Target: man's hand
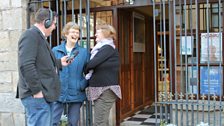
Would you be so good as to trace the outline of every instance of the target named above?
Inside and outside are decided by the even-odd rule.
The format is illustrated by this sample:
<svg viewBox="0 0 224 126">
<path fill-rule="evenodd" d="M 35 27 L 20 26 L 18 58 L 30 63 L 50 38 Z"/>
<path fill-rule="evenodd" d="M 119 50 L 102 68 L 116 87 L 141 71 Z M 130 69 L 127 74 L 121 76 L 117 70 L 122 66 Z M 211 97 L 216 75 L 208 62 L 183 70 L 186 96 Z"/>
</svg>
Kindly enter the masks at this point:
<svg viewBox="0 0 224 126">
<path fill-rule="evenodd" d="M 33 98 L 43 98 L 44 97 L 42 93 L 42 91 L 38 92 L 37 94 L 33 95 Z"/>
<path fill-rule="evenodd" d="M 70 64 L 72 64 L 70 63 L 74 60 L 69 61 L 71 62 L 66 62 L 68 57 L 69 56 L 65 56 L 61 58 L 61 62 L 62 66 L 66 66 Z"/>
</svg>

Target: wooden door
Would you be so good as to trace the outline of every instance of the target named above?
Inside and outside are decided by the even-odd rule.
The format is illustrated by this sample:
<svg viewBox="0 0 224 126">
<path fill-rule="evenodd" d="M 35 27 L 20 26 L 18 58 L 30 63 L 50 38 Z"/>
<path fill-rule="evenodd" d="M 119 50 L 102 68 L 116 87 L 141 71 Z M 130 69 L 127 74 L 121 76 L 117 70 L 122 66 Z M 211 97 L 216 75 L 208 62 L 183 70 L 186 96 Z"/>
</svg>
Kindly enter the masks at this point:
<svg viewBox="0 0 224 126">
<path fill-rule="evenodd" d="M 125 15 L 124 12 L 119 12 L 119 17 L 118 26 L 119 32 L 118 36 L 119 46 L 119 50 L 121 63 L 120 76 L 120 83 L 122 91 L 122 100 L 120 100 L 118 107 L 120 110 L 119 109 L 120 120 L 121 120 L 128 115 L 126 115 L 128 112 L 129 114 L 132 109 L 131 107 L 132 103 L 131 82 L 131 69 L 130 71 L 131 65 L 131 54 L 130 50 L 131 44 L 130 46 L 131 36 L 130 38 L 131 31 L 131 27 L 129 21 L 129 15 Z M 126 22 L 128 23 L 123 23 Z"/>
<path fill-rule="evenodd" d="M 145 52 L 133 52 L 133 24 L 132 19 L 133 9 L 122 9 L 118 11 L 118 44 L 120 56 L 121 63 L 120 78 L 120 82 L 122 93 L 122 100 L 119 101 L 117 105 L 117 121 L 121 120 L 120 121 L 136 112 L 144 107 L 144 106 L 149 105 L 154 101 L 154 53 L 153 32 L 152 19 L 146 17 L 145 30 L 146 34 L 145 39 L 145 44 L 146 48 Z"/>
</svg>

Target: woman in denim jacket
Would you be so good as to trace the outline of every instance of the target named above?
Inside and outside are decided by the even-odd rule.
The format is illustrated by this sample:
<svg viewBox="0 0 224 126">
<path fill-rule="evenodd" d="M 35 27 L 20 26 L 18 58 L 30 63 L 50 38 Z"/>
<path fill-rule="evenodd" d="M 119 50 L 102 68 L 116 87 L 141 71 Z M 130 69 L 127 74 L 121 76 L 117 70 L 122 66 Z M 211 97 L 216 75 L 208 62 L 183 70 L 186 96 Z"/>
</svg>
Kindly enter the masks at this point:
<svg viewBox="0 0 224 126">
<path fill-rule="evenodd" d="M 80 30 L 78 25 L 72 22 L 68 22 L 63 29 L 62 33 L 63 37 L 67 40 L 64 41 L 59 45 L 53 48 L 53 51 L 57 59 L 67 55 L 69 56 L 75 53 L 78 55 L 72 60 L 70 65 L 69 66 L 63 67 L 62 71 L 59 72 L 61 84 L 61 93 L 59 98 L 57 102 L 54 103 L 53 120 L 53 124 L 54 126 L 58 126 L 60 123 L 60 119 L 62 114 L 64 110 L 65 105 L 68 105 L 68 120 L 69 126 L 77 126 L 80 118 L 80 106 L 81 108 L 83 102 L 86 98 L 85 89 L 87 86 L 87 82 L 85 79 L 83 72 L 84 67 L 87 62 L 89 57 L 87 49 L 79 46 L 78 42 L 79 34 Z"/>
</svg>

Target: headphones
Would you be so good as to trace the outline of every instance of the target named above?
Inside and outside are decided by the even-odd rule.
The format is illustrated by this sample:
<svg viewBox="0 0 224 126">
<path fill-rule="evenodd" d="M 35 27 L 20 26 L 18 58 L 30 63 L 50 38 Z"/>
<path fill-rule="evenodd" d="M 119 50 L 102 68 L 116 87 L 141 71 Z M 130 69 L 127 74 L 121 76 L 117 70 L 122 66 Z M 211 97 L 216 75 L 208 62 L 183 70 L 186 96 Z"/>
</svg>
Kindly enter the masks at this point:
<svg viewBox="0 0 224 126">
<path fill-rule="evenodd" d="M 52 24 L 53 20 L 53 13 L 51 9 L 49 9 L 49 18 L 44 21 L 44 25 L 47 30 Z"/>
</svg>

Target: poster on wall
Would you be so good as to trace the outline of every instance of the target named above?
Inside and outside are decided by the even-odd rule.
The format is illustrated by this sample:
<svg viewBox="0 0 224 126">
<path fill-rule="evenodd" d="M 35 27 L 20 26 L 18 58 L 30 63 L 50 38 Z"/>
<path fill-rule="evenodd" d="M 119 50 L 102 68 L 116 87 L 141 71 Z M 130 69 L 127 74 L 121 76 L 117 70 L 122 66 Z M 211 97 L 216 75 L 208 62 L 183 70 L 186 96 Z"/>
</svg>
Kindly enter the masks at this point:
<svg viewBox="0 0 224 126">
<path fill-rule="evenodd" d="M 197 66 L 189 66 L 188 69 L 188 93 L 190 93 L 197 94 L 198 92 L 198 80 L 199 82 L 198 74 L 198 70 Z M 196 64 L 197 62 L 197 58 L 195 57 L 189 57 L 188 59 L 188 63 L 191 64 Z"/>
<path fill-rule="evenodd" d="M 194 41 L 194 37 L 192 36 L 182 36 L 181 39 L 181 51 L 180 49 L 181 55 L 192 55 L 193 51 L 193 44 L 192 44 Z"/>
<path fill-rule="evenodd" d="M 188 67 L 188 93 L 190 93 L 197 94 L 198 92 L 198 87 L 197 82 L 198 84 L 198 77 L 197 79 L 198 72 L 196 71 L 198 71 L 196 66 L 191 66 L 193 67 Z"/>
<path fill-rule="evenodd" d="M 205 67 L 201 67 L 200 70 L 200 94 L 209 94 L 210 92 L 210 95 L 220 95 L 222 91 L 222 87 L 221 89 L 222 83 L 222 67 L 209 67 L 209 69 L 206 65 Z"/>
<path fill-rule="evenodd" d="M 201 57 L 200 59 L 201 63 L 209 63 L 207 62 L 213 63 L 217 63 L 221 61 L 222 61 L 222 34 L 218 33 L 201 33 Z"/>
</svg>

